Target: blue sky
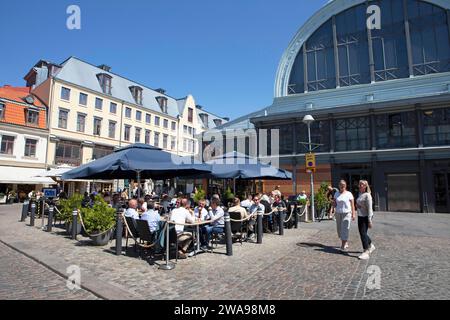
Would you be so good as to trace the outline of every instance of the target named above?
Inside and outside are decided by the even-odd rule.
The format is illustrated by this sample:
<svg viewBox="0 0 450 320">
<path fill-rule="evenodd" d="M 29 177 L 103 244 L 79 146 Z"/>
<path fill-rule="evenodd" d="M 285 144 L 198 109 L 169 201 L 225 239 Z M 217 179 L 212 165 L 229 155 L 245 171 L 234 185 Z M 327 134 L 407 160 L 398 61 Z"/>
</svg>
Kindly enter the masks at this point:
<svg viewBox="0 0 450 320">
<path fill-rule="evenodd" d="M 59 63 L 72 55 L 96 65 L 105 64 L 112 66 L 112 71 L 153 88 L 165 88 L 168 94 L 179 99 L 190 93 L 196 98 L 196 102 L 215 114 L 234 118 L 270 105 L 272 101 L 275 75 L 281 55 L 300 26 L 328 0 L 157 0 L 92 0 L 86 1 L 45 0 L 39 1 L 0 1 L 0 38 L 2 43 L 0 53 L 0 84 L 24 85 L 23 77 L 38 60 L 45 59 Z M 76 3 L 81 9 L 81 30 L 67 30 L 66 25 L 66 7 Z"/>
</svg>

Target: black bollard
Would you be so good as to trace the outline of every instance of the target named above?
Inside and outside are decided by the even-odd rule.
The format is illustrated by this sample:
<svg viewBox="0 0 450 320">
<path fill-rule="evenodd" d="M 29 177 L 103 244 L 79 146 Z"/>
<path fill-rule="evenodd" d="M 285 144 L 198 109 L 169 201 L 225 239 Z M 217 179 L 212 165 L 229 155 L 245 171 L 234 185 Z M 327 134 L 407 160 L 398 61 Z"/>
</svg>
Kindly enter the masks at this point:
<svg viewBox="0 0 450 320">
<path fill-rule="evenodd" d="M 284 210 L 280 210 L 278 215 L 279 217 L 279 235 L 282 236 L 284 235 L 284 222 L 285 212 Z"/>
<path fill-rule="evenodd" d="M 298 211 L 298 209 L 297 205 L 294 205 L 292 209 L 293 209 L 294 224 L 294 228 L 297 229 L 298 229 L 298 221 L 299 219 L 297 209 Z"/>
<path fill-rule="evenodd" d="M 122 218 L 121 220 L 122 213 L 121 209 L 119 209 L 117 210 L 116 221 L 116 244 L 115 249 L 116 255 L 121 255 L 122 253 L 122 237 L 123 229 Z"/>
<path fill-rule="evenodd" d="M 35 201 L 34 200 L 31 204 L 30 222 L 30 226 L 34 226 L 35 224 L 36 205 Z"/>
<path fill-rule="evenodd" d="M 225 228 L 226 248 L 226 252 L 227 256 L 231 256 L 233 255 L 232 250 L 232 237 L 231 224 L 230 217 L 228 212 L 225 212 L 224 220 L 225 222 Z"/>
<path fill-rule="evenodd" d="M 29 206 L 29 200 L 25 200 L 23 204 L 21 218 L 21 220 L 19 221 L 24 222 L 26 219 L 28 214 Z"/>
<path fill-rule="evenodd" d="M 51 232 L 52 230 L 53 218 L 54 210 L 54 206 L 52 205 L 49 206 L 48 221 L 47 228 L 47 232 Z"/>
<path fill-rule="evenodd" d="M 263 232 L 263 216 L 264 212 L 262 211 L 257 211 L 257 244 L 262 244 Z"/>
<path fill-rule="evenodd" d="M 74 209 L 72 213 L 72 239 L 76 240 L 77 238 L 77 234 L 78 220 L 77 222 L 78 210 L 76 209 Z"/>
</svg>

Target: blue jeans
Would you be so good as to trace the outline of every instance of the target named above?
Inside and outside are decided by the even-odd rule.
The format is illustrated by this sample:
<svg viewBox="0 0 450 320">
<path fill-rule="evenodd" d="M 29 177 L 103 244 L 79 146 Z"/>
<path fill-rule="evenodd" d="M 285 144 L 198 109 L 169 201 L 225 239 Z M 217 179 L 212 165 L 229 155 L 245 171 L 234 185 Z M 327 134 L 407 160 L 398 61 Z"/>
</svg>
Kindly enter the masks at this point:
<svg viewBox="0 0 450 320">
<path fill-rule="evenodd" d="M 201 229 L 202 236 L 201 237 L 201 245 L 208 245 L 208 244 L 211 239 L 211 235 L 214 233 L 223 233 L 224 231 L 224 227 L 212 226 L 203 226 Z"/>
</svg>

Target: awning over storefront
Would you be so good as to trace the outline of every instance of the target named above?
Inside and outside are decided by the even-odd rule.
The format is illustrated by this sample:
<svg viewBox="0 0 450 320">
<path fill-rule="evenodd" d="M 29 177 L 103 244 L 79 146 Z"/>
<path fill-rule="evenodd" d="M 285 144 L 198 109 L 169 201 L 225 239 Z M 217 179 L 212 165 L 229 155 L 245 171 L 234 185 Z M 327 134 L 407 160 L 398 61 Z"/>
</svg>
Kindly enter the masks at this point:
<svg viewBox="0 0 450 320">
<path fill-rule="evenodd" d="M 38 177 L 38 175 L 44 175 L 46 170 L 45 169 L 27 168 L 16 167 L 8 166 L 0 166 L 0 183 L 7 184 L 52 184 L 56 183 L 51 178 L 47 177 Z"/>
</svg>

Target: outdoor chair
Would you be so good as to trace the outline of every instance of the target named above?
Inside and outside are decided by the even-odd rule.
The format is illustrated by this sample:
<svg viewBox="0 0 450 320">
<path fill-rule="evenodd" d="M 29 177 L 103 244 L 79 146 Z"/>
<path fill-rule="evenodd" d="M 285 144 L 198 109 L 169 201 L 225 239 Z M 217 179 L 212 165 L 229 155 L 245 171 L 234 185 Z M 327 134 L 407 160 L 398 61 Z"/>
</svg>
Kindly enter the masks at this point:
<svg viewBox="0 0 450 320">
<path fill-rule="evenodd" d="M 137 242 L 139 238 L 139 233 L 137 229 L 137 224 L 136 220 L 131 217 L 125 217 L 126 221 L 127 224 L 132 234 L 133 238 L 135 242 L 134 247 L 136 252 L 137 245 Z M 126 235 L 126 253 L 128 249 L 128 240 L 131 236 L 127 230 Z"/>
<path fill-rule="evenodd" d="M 156 233 L 151 233 L 149 229 L 148 221 L 146 220 L 142 220 L 139 219 L 135 220 L 137 228 L 137 231 L 139 234 L 140 241 L 147 244 L 142 246 L 142 250 L 140 250 L 140 256 L 142 259 L 142 253 L 146 251 L 147 250 L 151 250 L 154 248 L 156 237 Z"/>
<path fill-rule="evenodd" d="M 241 213 L 239 212 L 229 212 L 230 217 L 231 221 L 231 230 L 233 238 L 237 240 L 242 246 L 242 242 L 246 237 L 246 229 L 244 226 L 244 222 L 241 221 L 237 222 L 232 220 L 241 220 Z"/>
</svg>

